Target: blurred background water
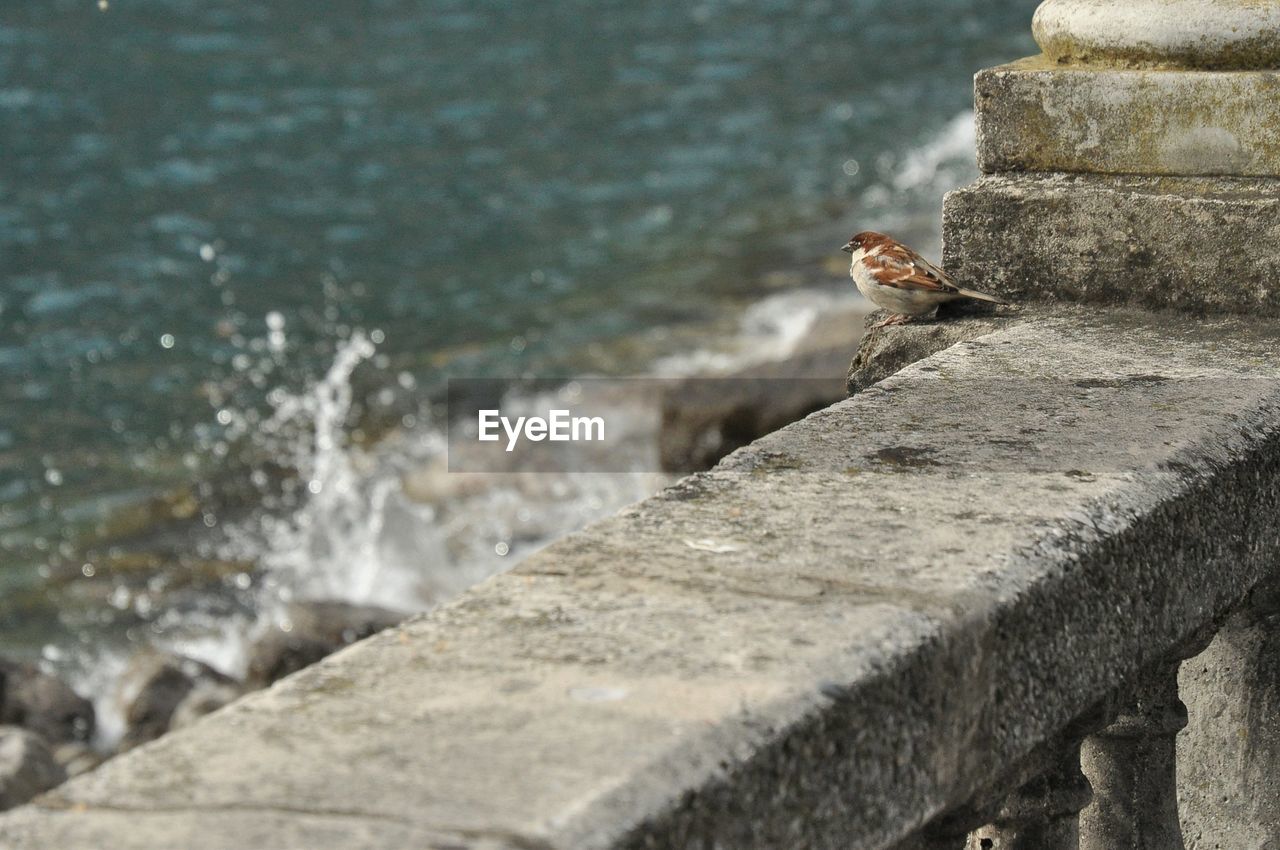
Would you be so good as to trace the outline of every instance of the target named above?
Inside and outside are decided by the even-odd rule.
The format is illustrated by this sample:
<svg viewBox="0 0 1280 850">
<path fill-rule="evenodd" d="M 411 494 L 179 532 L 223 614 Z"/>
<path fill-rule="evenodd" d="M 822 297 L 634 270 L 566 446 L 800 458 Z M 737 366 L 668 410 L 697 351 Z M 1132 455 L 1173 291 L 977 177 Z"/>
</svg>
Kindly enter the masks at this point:
<svg viewBox="0 0 1280 850">
<path fill-rule="evenodd" d="M 770 336 L 796 332 L 796 311 L 822 311 L 826 291 L 848 291 L 837 248 L 854 228 L 883 228 L 936 252 L 941 193 L 972 178 L 971 76 L 976 69 L 1030 53 L 1031 0 L 350 0 L 340 3 L 220 0 L 47 0 L 4 4 L 0 19 L 0 651 L 100 678 L 108 648 L 168 639 L 219 646 L 270 599 L 306 592 L 421 607 L 510 562 L 512 556 L 654 487 L 648 478 L 564 481 L 558 496 L 498 487 L 467 511 L 463 492 L 405 499 L 402 490 L 439 452 L 439 430 L 426 403 L 447 375 L 628 374 L 722 349 L 739 332 L 758 350 Z M 140 535 L 153 540 L 142 556 L 127 542 Z"/>
</svg>

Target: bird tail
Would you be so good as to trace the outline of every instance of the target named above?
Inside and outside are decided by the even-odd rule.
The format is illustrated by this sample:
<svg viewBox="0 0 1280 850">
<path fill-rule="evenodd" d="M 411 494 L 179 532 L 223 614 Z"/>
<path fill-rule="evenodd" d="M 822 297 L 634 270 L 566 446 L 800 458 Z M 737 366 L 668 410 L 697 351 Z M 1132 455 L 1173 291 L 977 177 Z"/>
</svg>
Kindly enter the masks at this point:
<svg viewBox="0 0 1280 850">
<path fill-rule="evenodd" d="M 957 288 L 958 294 L 968 298 L 1000 305 L 1009 305 L 1010 302 L 992 295 L 977 291 L 963 288 Z"/>
</svg>

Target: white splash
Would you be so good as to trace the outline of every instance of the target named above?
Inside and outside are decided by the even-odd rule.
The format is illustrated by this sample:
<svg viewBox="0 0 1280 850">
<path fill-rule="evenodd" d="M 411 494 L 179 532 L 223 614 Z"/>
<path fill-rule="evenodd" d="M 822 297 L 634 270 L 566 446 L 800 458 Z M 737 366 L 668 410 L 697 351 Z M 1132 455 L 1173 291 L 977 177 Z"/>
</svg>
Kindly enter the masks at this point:
<svg viewBox="0 0 1280 850">
<path fill-rule="evenodd" d="M 295 394 L 279 389 L 270 395 L 275 410 L 259 429 L 258 440 L 296 473 L 298 507 L 284 517 L 264 512 L 231 532 L 243 555 L 255 556 L 264 574 L 264 612 L 294 598 L 326 598 L 407 608 L 422 603 L 402 571 L 388 569 L 389 554 L 383 540 L 390 501 L 399 488 L 397 470 L 382 462 L 384 458 L 352 444 L 347 427 L 353 403 L 352 376 L 359 365 L 374 356 L 376 348 L 365 333 L 358 331 L 338 346 L 335 358 L 325 375 L 304 391 Z"/>
<path fill-rule="evenodd" d="M 976 138 L 974 112 L 964 111 L 954 116 L 935 134 L 919 145 L 901 154 L 886 152 L 879 157 L 877 167 L 879 179 L 860 193 L 854 206 L 854 217 L 848 223 L 854 230 L 871 229 L 884 231 L 923 250 L 926 256 L 940 254 L 941 234 L 938 202 L 945 193 L 978 177 L 975 154 Z"/>
<path fill-rule="evenodd" d="M 761 363 L 782 359 L 792 354 L 821 317 L 835 310 L 848 309 L 859 301 L 852 287 L 842 291 L 798 289 L 769 296 L 751 305 L 741 316 L 736 332 L 720 342 L 721 347 L 700 349 L 667 356 L 656 360 L 650 370 L 654 375 L 662 377 L 681 377 L 702 374 L 726 373 Z"/>
<path fill-rule="evenodd" d="M 935 189 L 939 182 L 950 184 L 954 182 L 959 171 L 967 172 L 973 170 L 972 161 L 976 143 L 975 115 L 971 110 L 955 115 L 932 140 L 908 153 L 899 164 L 893 179 L 893 188 L 900 192 Z"/>
<path fill-rule="evenodd" d="M 369 337 L 358 332 L 341 344 L 325 376 L 300 393 L 276 390 L 269 394 L 275 410 L 254 436 L 260 447 L 296 471 L 295 505 L 287 511 L 263 509 L 228 529 L 228 556 L 256 561 L 261 571 L 259 609 L 266 621 L 281 617 L 285 603 L 295 599 L 327 599 L 380 605 L 401 610 L 424 610 L 501 571 L 548 542 L 658 489 L 667 479 L 662 475 L 546 473 L 537 475 L 463 474 L 448 472 L 445 434 L 423 418 L 411 429 L 399 431 L 367 448 L 351 442 L 348 429 L 353 399 L 351 380 L 357 368 L 376 354 Z M 636 423 L 633 445 L 637 469 L 652 470 L 656 463 L 656 417 L 645 420 L 627 409 L 617 419 Z M 504 409 L 516 411 L 541 399 L 517 396 L 504 401 Z"/>
</svg>

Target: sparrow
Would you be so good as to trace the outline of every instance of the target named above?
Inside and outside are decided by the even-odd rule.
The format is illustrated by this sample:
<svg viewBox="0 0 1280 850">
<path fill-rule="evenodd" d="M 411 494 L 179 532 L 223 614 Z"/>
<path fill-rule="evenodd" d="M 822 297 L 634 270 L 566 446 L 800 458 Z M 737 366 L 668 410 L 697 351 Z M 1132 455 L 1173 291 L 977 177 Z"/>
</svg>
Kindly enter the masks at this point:
<svg viewBox="0 0 1280 850">
<path fill-rule="evenodd" d="M 875 328 L 904 323 L 931 313 L 942 303 L 966 298 L 1003 305 L 1009 303 L 992 295 L 960 287 L 943 271 L 926 260 L 910 248 L 883 234 L 869 231 L 855 234 L 841 250 L 852 255 L 850 275 L 858 290 L 872 302 L 890 313 L 887 318 L 870 326 Z"/>
</svg>

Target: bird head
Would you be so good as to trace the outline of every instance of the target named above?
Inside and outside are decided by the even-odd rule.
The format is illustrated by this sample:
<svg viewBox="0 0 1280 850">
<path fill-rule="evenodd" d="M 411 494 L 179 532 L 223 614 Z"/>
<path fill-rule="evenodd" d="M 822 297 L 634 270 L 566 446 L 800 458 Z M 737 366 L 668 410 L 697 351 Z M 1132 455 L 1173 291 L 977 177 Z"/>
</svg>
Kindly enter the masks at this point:
<svg viewBox="0 0 1280 850">
<path fill-rule="evenodd" d="M 859 250 L 868 250 L 874 245 L 880 243 L 889 241 L 889 238 L 882 234 L 870 231 L 865 231 L 854 235 L 850 238 L 849 242 L 844 245 L 841 250 L 847 253 L 852 254 Z"/>
</svg>

